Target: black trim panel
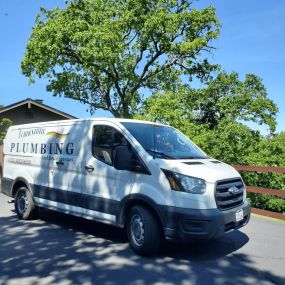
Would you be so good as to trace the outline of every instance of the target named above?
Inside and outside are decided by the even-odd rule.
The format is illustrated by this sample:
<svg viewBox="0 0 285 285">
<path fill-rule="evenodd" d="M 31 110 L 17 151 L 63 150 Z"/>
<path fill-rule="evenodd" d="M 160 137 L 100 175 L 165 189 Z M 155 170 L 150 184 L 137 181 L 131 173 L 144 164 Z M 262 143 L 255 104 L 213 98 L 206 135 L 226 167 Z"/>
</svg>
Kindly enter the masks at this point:
<svg viewBox="0 0 285 285">
<path fill-rule="evenodd" d="M 1 192 L 6 195 L 10 197 L 12 197 L 12 188 L 14 180 L 12 179 L 6 178 L 2 178 L 1 181 L 1 189 L 0 193 Z"/>
<path fill-rule="evenodd" d="M 83 208 L 91 210 L 109 214 L 117 216 L 119 214 L 120 206 L 120 201 L 105 198 L 97 197 L 93 195 L 82 193 L 74 192 L 66 190 L 62 190 L 58 189 L 45 187 L 40 185 L 34 185 L 33 190 L 34 188 L 34 195 L 35 197 L 53 201 L 62 203 Z"/>
<path fill-rule="evenodd" d="M 222 211 L 218 209 L 190 209 L 175 207 L 161 206 L 165 220 L 167 224 L 164 228 L 164 232 L 167 239 L 181 240 L 202 239 L 210 239 L 218 237 L 230 230 L 237 229 L 246 225 L 250 218 L 250 205 L 247 199 L 243 204 L 230 210 Z M 244 219 L 239 222 L 235 222 L 235 216 L 236 210 L 243 210 Z"/>
<path fill-rule="evenodd" d="M 143 202 L 155 211 L 163 225 L 165 225 L 160 205 L 157 204 L 151 199 L 145 195 L 141 194 L 131 194 L 123 198 L 123 200 L 119 201 L 107 198 L 98 197 L 90 194 L 74 192 L 66 190 L 57 189 L 45 187 L 40 185 L 32 185 L 34 197 L 40 198 L 65 204 L 79 207 L 112 215 L 116 216 L 116 224 L 120 226 L 124 226 L 124 217 L 126 208 L 130 202 Z"/>
</svg>

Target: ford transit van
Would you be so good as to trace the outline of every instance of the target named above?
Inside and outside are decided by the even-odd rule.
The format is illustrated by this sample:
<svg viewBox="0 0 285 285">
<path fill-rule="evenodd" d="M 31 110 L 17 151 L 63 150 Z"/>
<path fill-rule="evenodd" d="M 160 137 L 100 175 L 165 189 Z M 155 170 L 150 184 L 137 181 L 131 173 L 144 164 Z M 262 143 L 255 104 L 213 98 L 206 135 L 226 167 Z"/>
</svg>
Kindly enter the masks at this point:
<svg viewBox="0 0 285 285">
<path fill-rule="evenodd" d="M 158 251 L 162 239 L 175 240 L 211 239 L 246 225 L 250 217 L 250 205 L 246 197 L 245 185 L 239 173 L 232 167 L 208 156 L 185 136 L 174 128 L 166 125 L 144 121 L 121 119 L 107 119 L 85 119 L 48 122 L 13 126 L 9 128 L 4 142 L 4 166 L 2 184 L 2 193 L 14 198 L 15 210 L 20 219 L 29 219 L 35 216 L 39 207 L 45 208 L 126 228 L 131 248 L 138 254 L 148 255 Z"/>
</svg>

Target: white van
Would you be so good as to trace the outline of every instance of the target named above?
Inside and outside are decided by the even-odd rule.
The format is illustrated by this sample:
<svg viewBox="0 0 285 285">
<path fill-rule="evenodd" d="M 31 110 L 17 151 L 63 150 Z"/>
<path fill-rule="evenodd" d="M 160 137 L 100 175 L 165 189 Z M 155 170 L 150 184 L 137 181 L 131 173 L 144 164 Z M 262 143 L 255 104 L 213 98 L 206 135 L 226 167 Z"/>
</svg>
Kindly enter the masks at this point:
<svg viewBox="0 0 285 285">
<path fill-rule="evenodd" d="M 231 166 L 209 157 L 181 133 L 172 127 L 156 123 L 135 120 L 105 119 L 86 119 L 48 122 L 14 126 L 9 128 L 4 143 L 4 169 L 2 183 L 2 193 L 14 198 L 16 214 L 22 219 L 29 219 L 35 215 L 38 206 L 126 228 L 131 248 L 139 254 L 148 255 L 158 250 L 162 239 L 177 240 L 205 239 L 214 238 L 234 229 L 238 229 L 248 223 L 250 216 L 250 205 L 246 197 L 245 186 L 239 173 Z"/>
</svg>

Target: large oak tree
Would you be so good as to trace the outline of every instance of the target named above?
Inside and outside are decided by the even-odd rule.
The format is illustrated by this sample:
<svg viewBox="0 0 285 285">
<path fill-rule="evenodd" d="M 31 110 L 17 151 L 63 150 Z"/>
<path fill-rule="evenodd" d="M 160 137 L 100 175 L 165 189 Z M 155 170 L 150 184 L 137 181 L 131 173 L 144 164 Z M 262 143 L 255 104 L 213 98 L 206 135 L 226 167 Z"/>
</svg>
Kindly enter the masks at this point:
<svg viewBox="0 0 285 285">
<path fill-rule="evenodd" d="M 219 24 L 214 8 L 210 6 L 202 10 L 194 9 L 192 1 L 185 0 L 76 0 L 68 1 L 65 8 L 56 8 L 52 10 L 41 9 L 28 42 L 25 55 L 21 65 L 23 74 L 29 77 L 31 83 L 38 77 L 48 78 L 47 90 L 52 92 L 54 96 L 64 96 L 88 104 L 91 112 L 99 108 L 110 111 L 115 117 L 130 117 L 145 98 L 145 94 L 149 95 L 161 89 L 169 88 L 178 83 L 184 74 L 190 80 L 194 77 L 204 80 L 215 67 L 209 64 L 205 57 L 211 49 L 211 41 L 217 37 L 219 32 Z"/>
</svg>

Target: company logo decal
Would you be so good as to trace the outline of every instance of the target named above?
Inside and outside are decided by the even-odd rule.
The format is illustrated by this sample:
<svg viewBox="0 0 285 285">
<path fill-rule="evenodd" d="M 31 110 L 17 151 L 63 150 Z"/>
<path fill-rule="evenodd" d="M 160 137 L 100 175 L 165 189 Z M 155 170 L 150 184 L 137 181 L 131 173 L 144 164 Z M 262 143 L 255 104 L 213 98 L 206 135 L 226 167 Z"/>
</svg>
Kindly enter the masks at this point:
<svg viewBox="0 0 285 285">
<path fill-rule="evenodd" d="M 25 130 L 20 129 L 19 132 L 18 138 L 23 139 L 19 142 L 15 141 L 15 142 L 10 143 L 10 153 L 25 154 L 41 154 L 43 159 L 53 160 L 56 158 L 54 155 L 60 156 L 60 159 L 63 159 L 63 157 L 70 156 L 74 155 L 74 143 L 71 141 L 64 141 L 66 142 L 58 141 L 51 141 L 44 139 L 44 141 L 39 140 L 37 143 L 36 140 L 32 140 L 29 142 L 25 140 L 27 137 L 34 136 L 40 136 L 46 135 L 54 137 L 58 139 L 65 138 L 69 133 L 63 134 L 65 133 L 59 133 L 54 131 L 46 132 L 44 128 L 32 128 L 30 129 L 23 129 Z"/>
<path fill-rule="evenodd" d="M 70 133 L 65 134 L 61 134 L 56 132 L 48 132 L 47 135 L 52 136 L 58 138 L 64 138 Z"/>
</svg>

